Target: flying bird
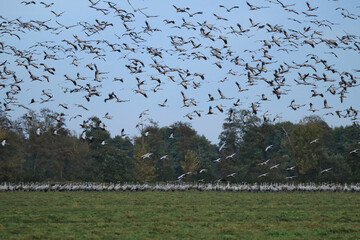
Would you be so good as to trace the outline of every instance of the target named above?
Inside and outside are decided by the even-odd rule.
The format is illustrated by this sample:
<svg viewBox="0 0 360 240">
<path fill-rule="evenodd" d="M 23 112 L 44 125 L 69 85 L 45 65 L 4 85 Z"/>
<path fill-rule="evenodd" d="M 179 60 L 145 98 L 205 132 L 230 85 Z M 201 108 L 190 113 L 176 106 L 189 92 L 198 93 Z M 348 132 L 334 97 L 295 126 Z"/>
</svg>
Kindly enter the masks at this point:
<svg viewBox="0 0 360 240">
<path fill-rule="evenodd" d="M 166 107 L 167 105 L 166 106 L 167 99 L 165 99 L 163 103 L 159 104 L 157 104 L 161 107 Z"/>
<path fill-rule="evenodd" d="M 333 167 L 325 169 L 321 171 L 320 170 L 320 174 L 327 172 L 329 172 L 332 168 Z"/>
<path fill-rule="evenodd" d="M 310 144 L 316 143 L 321 139 L 317 138 L 311 141 L 310 140 Z"/>
<path fill-rule="evenodd" d="M 269 159 L 265 161 L 257 164 L 259 166 L 267 165 L 270 160 L 271 159 Z"/>
<path fill-rule="evenodd" d="M 266 152 L 272 147 L 274 146 L 272 144 L 270 145 L 265 148 L 265 152 Z"/>
<path fill-rule="evenodd" d="M 221 158 L 217 158 L 219 159 L 213 160 L 213 162 L 218 163 L 221 161 Z"/>
<path fill-rule="evenodd" d="M 231 12 L 233 9 L 237 9 L 240 7 L 236 5 L 229 8 L 228 8 L 223 5 L 219 5 L 219 7 L 224 8 L 227 12 Z"/>
<path fill-rule="evenodd" d="M 266 172 L 268 173 L 261 174 L 257 177 L 259 178 L 264 177 L 268 175 L 270 173 Z"/>
<path fill-rule="evenodd" d="M 207 169 L 201 169 L 199 172 L 200 174 L 204 172 L 207 172 Z"/>
</svg>

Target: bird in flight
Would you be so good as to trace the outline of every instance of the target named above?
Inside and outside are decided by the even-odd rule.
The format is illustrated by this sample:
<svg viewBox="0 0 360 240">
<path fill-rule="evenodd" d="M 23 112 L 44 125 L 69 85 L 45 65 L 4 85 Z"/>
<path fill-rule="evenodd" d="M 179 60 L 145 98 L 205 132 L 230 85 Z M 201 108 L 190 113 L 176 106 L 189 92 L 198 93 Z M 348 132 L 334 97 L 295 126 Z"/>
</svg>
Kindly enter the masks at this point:
<svg viewBox="0 0 360 240">
<path fill-rule="evenodd" d="M 310 140 L 310 144 L 316 143 L 321 139 L 317 138 L 311 141 Z"/>
<path fill-rule="evenodd" d="M 236 5 L 229 8 L 228 8 L 223 5 L 219 5 L 219 7 L 224 8 L 227 12 L 231 12 L 233 9 L 237 9 L 240 7 Z"/>
<path fill-rule="evenodd" d="M 265 161 L 257 164 L 259 166 L 267 165 L 270 160 L 271 159 L 269 159 Z"/>
<path fill-rule="evenodd" d="M 332 168 L 333 167 L 325 169 L 321 171 L 320 170 L 320 174 L 327 172 L 329 172 Z"/>
<path fill-rule="evenodd" d="M 272 147 L 274 146 L 272 144 L 270 145 L 265 148 L 265 152 L 266 152 Z"/>
<path fill-rule="evenodd" d="M 257 177 L 259 178 L 264 177 L 268 175 L 270 173 L 266 172 L 268 173 L 261 174 Z"/>
<path fill-rule="evenodd" d="M 217 158 L 219 159 L 213 160 L 213 162 L 218 163 L 221 161 L 221 158 Z"/>
</svg>

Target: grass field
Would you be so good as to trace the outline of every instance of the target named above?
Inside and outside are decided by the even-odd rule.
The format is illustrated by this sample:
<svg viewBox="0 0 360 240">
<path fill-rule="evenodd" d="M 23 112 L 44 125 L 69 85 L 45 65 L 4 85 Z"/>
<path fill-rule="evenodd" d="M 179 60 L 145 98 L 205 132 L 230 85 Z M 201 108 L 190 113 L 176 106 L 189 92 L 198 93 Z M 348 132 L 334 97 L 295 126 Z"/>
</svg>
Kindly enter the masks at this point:
<svg viewBox="0 0 360 240">
<path fill-rule="evenodd" d="M 360 239 L 360 193 L 343 193 L 321 192 L 307 193 L 293 192 L 265 193 L 209 192 L 187 191 L 189 192 L 59 192 L 0 192 L 0 239 Z"/>
</svg>

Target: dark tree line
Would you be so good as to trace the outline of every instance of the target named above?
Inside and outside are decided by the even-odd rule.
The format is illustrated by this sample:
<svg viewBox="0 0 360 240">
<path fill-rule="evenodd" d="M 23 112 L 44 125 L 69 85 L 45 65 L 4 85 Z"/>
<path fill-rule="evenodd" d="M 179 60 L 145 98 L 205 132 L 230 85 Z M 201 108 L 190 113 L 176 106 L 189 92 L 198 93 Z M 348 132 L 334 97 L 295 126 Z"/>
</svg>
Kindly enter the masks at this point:
<svg viewBox="0 0 360 240">
<path fill-rule="evenodd" d="M 246 110 L 230 110 L 228 118 L 224 120 L 222 132 L 219 137 L 219 144 L 215 145 L 199 134 L 187 123 L 177 122 L 167 127 L 159 127 L 154 121 L 140 129 L 140 135 L 133 138 L 122 136 L 111 137 L 99 118 L 93 117 L 82 123 L 84 132 L 77 136 L 65 127 L 64 116 L 43 108 L 40 113 L 30 112 L 15 121 L 10 121 L 5 112 L 0 112 L 0 181 L 80 181 L 135 182 L 197 181 L 206 182 L 222 181 L 239 182 L 284 182 L 289 181 L 310 182 L 360 182 L 360 144 L 360 127 L 355 124 L 350 126 L 330 128 L 319 116 L 308 116 L 296 124 L 289 122 L 273 122 L 260 118 Z"/>
</svg>

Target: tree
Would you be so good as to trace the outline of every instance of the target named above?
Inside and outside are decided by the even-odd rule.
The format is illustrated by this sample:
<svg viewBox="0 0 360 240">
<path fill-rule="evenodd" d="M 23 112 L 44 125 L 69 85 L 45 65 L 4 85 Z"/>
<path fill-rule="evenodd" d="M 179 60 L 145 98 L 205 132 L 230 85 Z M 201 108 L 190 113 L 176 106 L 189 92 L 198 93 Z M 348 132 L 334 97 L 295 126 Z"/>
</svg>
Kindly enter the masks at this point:
<svg viewBox="0 0 360 240">
<path fill-rule="evenodd" d="M 352 172 L 350 167 L 347 163 L 343 155 L 338 154 L 334 154 L 329 157 L 329 158 L 325 165 L 323 165 L 323 170 L 326 169 L 331 169 L 329 171 L 321 173 L 321 171 L 319 172 L 317 178 L 315 179 L 319 182 L 343 182 L 341 183 L 350 182 L 351 180 Z"/>
<path fill-rule="evenodd" d="M 261 121 L 258 117 L 247 110 L 239 110 L 229 109 L 229 117 L 225 119 L 223 126 L 223 130 L 220 135 L 220 140 L 219 147 L 224 146 L 220 152 L 221 160 L 217 165 L 219 178 L 223 178 L 229 174 L 236 173 L 235 177 L 223 180 L 230 181 L 250 180 L 250 174 L 256 175 L 256 172 L 252 168 L 253 163 L 263 161 L 262 151 L 258 144 L 264 145 L 264 137 L 261 136 L 262 132 L 258 131 L 258 126 L 260 126 Z M 228 157 L 234 154 L 236 154 L 232 157 Z"/>
<path fill-rule="evenodd" d="M 150 182 L 154 180 L 155 178 L 155 166 L 153 161 L 151 157 L 147 158 L 148 157 L 142 157 L 148 152 L 143 148 L 137 148 L 139 149 L 135 149 L 135 157 L 136 161 L 134 165 L 134 173 L 137 180 L 137 181 L 142 182 Z"/>
<path fill-rule="evenodd" d="M 347 181 L 358 182 L 360 179 L 360 151 L 353 151 L 360 148 L 359 141 L 360 143 L 360 126 L 354 123 L 353 125 L 344 127 L 337 127 L 332 130 L 332 135 L 334 139 L 334 145 L 330 147 L 332 154 L 336 155 L 339 154 L 345 159 L 346 165 L 350 167 L 351 173 L 349 174 L 344 174 Z"/>
<path fill-rule="evenodd" d="M 197 158 L 199 162 L 198 170 L 205 169 L 205 170 L 200 173 L 198 172 L 199 173 L 192 178 L 194 178 L 199 181 L 203 181 L 208 182 L 214 181 L 216 179 L 215 164 L 213 161 L 219 157 L 217 150 L 218 149 L 216 145 L 210 143 L 204 136 L 195 135 L 191 137 L 195 144 L 192 148 L 195 153 Z"/>
<path fill-rule="evenodd" d="M 24 132 L 25 152 L 24 164 L 25 174 L 23 174 L 23 179 L 29 181 L 37 181 L 53 179 L 62 181 L 75 179 L 80 177 L 84 180 L 86 161 L 89 157 L 89 151 L 87 143 L 80 142 L 76 137 L 71 135 L 69 130 L 66 128 L 62 114 L 58 114 L 46 109 L 42 109 L 39 115 L 34 112 L 31 112 L 21 118 L 21 123 Z M 40 128 L 40 133 L 36 130 Z"/>
<path fill-rule="evenodd" d="M 150 120 L 150 124 L 146 126 L 143 125 L 141 131 L 140 130 L 141 135 L 139 137 L 135 137 L 134 142 L 135 155 L 141 151 L 142 155 L 135 156 L 136 161 L 134 170 L 138 172 L 138 180 L 143 182 L 149 180 L 143 180 L 150 178 L 154 180 L 161 181 L 167 181 L 166 176 L 168 175 L 167 168 L 168 159 L 161 159 L 162 156 L 165 155 L 166 150 L 164 145 L 164 141 L 163 132 L 159 128 L 156 122 Z M 145 173 L 143 168 L 151 165 L 151 172 Z M 140 157 L 146 153 L 151 153 L 151 157 L 144 159 Z"/>
<path fill-rule="evenodd" d="M 282 132 L 277 129 L 274 125 L 264 122 L 262 125 L 249 128 L 246 132 L 243 138 L 243 142 L 241 144 L 241 149 L 239 154 L 240 160 L 240 173 L 244 175 L 243 180 L 249 182 L 259 181 L 258 176 L 267 172 L 269 173 L 264 180 L 270 179 L 278 181 L 281 181 L 286 178 L 282 176 L 281 170 L 283 166 L 284 159 L 282 154 L 280 154 L 281 148 L 281 142 L 283 137 Z M 281 166 L 271 169 L 269 168 L 278 164 Z"/>
<path fill-rule="evenodd" d="M 27 180 L 40 181 L 54 177 L 55 172 L 60 173 L 63 166 L 60 164 L 59 159 L 54 157 L 60 149 L 57 147 L 55 136 L 53 136 L 53 132 L 57 125 L 57 121 L 62 119 L 57 120 L 56 116 L 57 114 L 47 109 L 42 109 L 39 115 L 32 111 L 31 111 L 26 115 L 22 116 L 22 128 L 24 132 L 24 136 L 26 137 L 26 149 L 25 166 L 27 174 L 25 177 Z"/>
<path fill-rule="evenodd" d="M 123 138 L 119 136 L 115 136 L 117 137 L 111 139 L 108 143 L 108 147 L 106 155 L 102 164 L 102 173 L 104 181 L 110 181 L 114 182 L 119 181 L 123 182 L 128 181 L 134 181 L 133 172 L 133 161 L 132 157 L 133 151 L 133 146 L 129 138 Z"/>
<path fill-rule="evenodd" d="M 257 116 L 253 114 L 248 110 L 237 110 L 230 108 L 228 114 L 228 116 L 223 124 L 223 130 L 220 134 L 219 138 L 220 140 L 219 144 L 221 145 L 225 143 L 228 149 L 231 148 L 232 153 L 240 149 L 240 144 L 246 132 L 252 127 L 260 125 L 261 121 Z"/>
<path fill-rule="evenodd" d="M 21 180 L 21 176 L 23 172 L 23 150 L 22 152 L 23 144 L 23 140 L 18 134 L 13 131 L 0 128 L 0 142 L 6 139 L 6 143 L 4 147 L 0 146 L 0 181 L 10 181 L 15 182 Z"/>
<path fill-rule="evenodd" d="M 298 173 L 302 180 L 313 179 L 315 178 L 319 171 L 321 171 L 322 167 L 329 157 L 327 152 L 326 145 L 331 140 L 331 136 L 328 125 L 324 121 L 314 115 L 309 117 L 305 118 L 298 124 L 294 128 L 294 129 L 291 141 L 293 144 L 293 154 L 295 161 Z"/>
<path fill-rule="evenodd" d="M 180 161 L 181 167 L 184 173 L 191 173 L 191 175 L 196 174 L 196 171 L 194 171 L 198 168 L 199 164 L 199 160 L 198 160 L 195 152 L 191 150 L 187 150 L 185 155 L 184 160 Z M 187 175 L 187 179 L 189 179 L 192 177 L 189 175 Z"/>
<path fill-rule="evenodd" d="M 46 180 L 65 181 L 104 181 L 108 182 L 127 181 L 151 182 L 156 181 L 174 181 L 182 174 L 191 172 L 185 177 L 186 181 L 210 182 L 220 178 L 224 181 L 241 182 L 274 181 L 278 182 L 287 181 L 286 177 L 295 175 L 298 181 L 335 182 L 358 182 L 360 178 L 360 157 L 359 144 L 360 128 L 357 124 L 332 129 L 318 116 L 305 117 L 297 124 L 286 122 L 273 123 L 268 121 L 263 122 L 256 116 L 245 110 L 229 110 L 229 117 L 225 119 L 218 146 L 210 143 L 204 136 L 200 136 L 188 123 L 177 122 L 168 127 L 159 128 L 157 123 L 151 121 L 147 127 L 143 125 L 139 136 L 133 139 L 116 136 L 112 138 L 99 118 L 94 116 L 82 123 L 84 131 L 79 138 L 70 133 L 65 124 L 63 115 L 43 108 L 39 114 L 31 111 L 16 121 L 10 121 L 5 112 L 0 110 L 0 142 L 6 140 L 5 146 L 0 146 L 0 181 L 42 181 Z M 259 174 L 268 173 L 266 177 L 259 179 Z M 220 157 L 221 161 L 217 164 L 212 161 Z M 294 166 L 291 170 L 285 170 Z"/>
</svg>

